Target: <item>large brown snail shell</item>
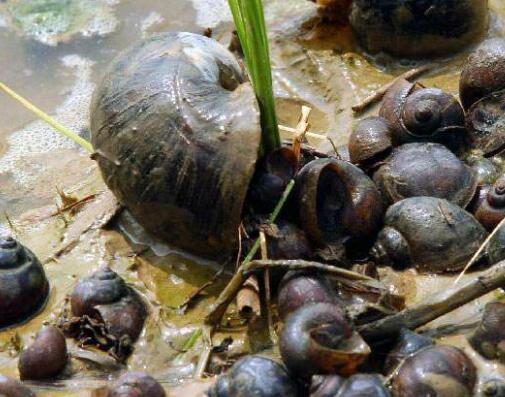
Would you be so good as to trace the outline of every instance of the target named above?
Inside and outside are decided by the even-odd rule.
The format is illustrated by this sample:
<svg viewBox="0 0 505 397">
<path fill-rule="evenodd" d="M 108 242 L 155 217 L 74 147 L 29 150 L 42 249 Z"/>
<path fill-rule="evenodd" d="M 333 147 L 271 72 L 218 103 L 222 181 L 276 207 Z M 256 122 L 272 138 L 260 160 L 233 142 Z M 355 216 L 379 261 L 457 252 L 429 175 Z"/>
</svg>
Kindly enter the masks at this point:
<svg viewBox="0 0 505 397">
<path fill-rule="evenodd" d="M 303 167 L 296 177 L 295 197 L 298 207 L 298 216 L 302 227 L 312 241 L 319 245 L 340 241 L 352 237 L 359 238 L 371 236 L 377 231 L 380 226 L 384 212 L 382 198 L 374 183 L 362 170 L 350 163 L 340 160 L 327 158 L 314 160 Z"/>
<path fill-rule="evenodd" d="M 49 284 L 45 275 L 44 270 L 40 262 L 32 252 L 11 237 L 0 238 L 0 328 L 13 325 L 20 322 L 25 321 L 40 310 L 46 303 L 49 291 Z"/>
<path fill-rule="evenodd" d="M 349 138 L 349 151 L 351 162 L 362 167 L 368 168 L 387 157 L 393 148 L 391 126 L 385 118 L 381 117 L 369 117 L 360 121 L 352 131 Z"/>
<path fill-rule="evenodd" d="M 465 109 L 469 109 L 474 104 L 481 99 L 495 92 L 505 89 L 505 39 L 501 38 L 493 38 L 485 41 L 478 46 L 472 53 L 464 64 L 460 79 L 460 98 Z"/>
<path fill-rule="evenodd" d="M 0 395 L 7 397 L 33 397 L 37 396 L 27 387 L 20 382 L 2 375 L 0 373 Z"/>
<path fill-rule="evenodd" d="M 160 384 L 152 377 L 142 372 L 127 372 L 117 379 L 117 380 L 108 392 L 107 397 L 165 397 L 166 393 Z"/>
<path fill-rule="evenodd" d="M 237 361 L 225 375 L 221 376 L 211 388 L 206 392 L 209 397 L 243 397 L 247 396 L 264 397 L 301 397 L 302 395 L 297 384 L 282 365 L 274 361 L 264 357 L 251 355 Z"/>
<path fill-rule="evenodd" d="M 485 33 L 488 25 L 488 9 L 487 0 L 431 0 L 424 1 L 414 0 L 391 1 L 371 0 L 354 0 L 350 17 L 351 23 L 361 43 L 369 52 L 374 53 L 384 51 L 397 56 L 422 57 L 442 55 L 459 50 Z"/>
<path fill-rule="evenodd" d="M 391 381 L 393 396 L 398 397 L 414 397 L 425 396 L 442 397 L 447 396 L 472 397 L 476 381 L 476 367 L 463 351 L 455 347 L 443 345 L 428 347 L 407 358 L 396 372 Z"/>
<path fill-rule="evenodd" d="M 458 151 L 465 141 L 466 136 L 464 111 L 455 97 L 437 88 L 427 88 L 400 78 L 389 88 L 382 102 L 379 114 L 390 123 L 392 138 L 395 145 L 413 142 L 437 142 L 445 145 L 454 151 Z"/>
<path fill-rule="evenodd" d="M 472 215 L 461 208 L 445 200 L 432 197 L 413 197 L 399 202 L 391 206 L 386 213 L 385 220 L 385 228 L 380 232 L 371 253 L 380 263 L 401 268 L 411 265 L 424 272 L 437 273 L 460 270 L 475 253 L 487 236 L 487 232 Z"/>
<path fill-rule="evenodd" d="M 133 343 L 136 340 L 142 331 L 144 322 L 147 316 L 147 310 L 144 303 L 138 295 L 131 289 L 127 287 L 123 279 L 109 268 L 105 267 L 97 271 L 88 278 L 82 280 L 77 284 L 72 293 L 70 301 L 73 315 L 77 317 L 88 316 L 103 321 L 109 333 L 119 339 L 127 335 Z"/>
<path fill-rule="evenodd" d="M 468 166 L 461 161 L 450 151 L 445 146 L 435 143 L 409 143 L 394 149 L 391 155 L 374 174 L 373 178 L 383 195 L 391 204 L 406 198 L 420 196 L 428 196 L 446 199 L 454 204 L 464 207 L 472 200 L 477 188 L 477 180 L 475 172 Z"/>
<path fill-rule="evenodd" d="M 476 207 L 474 214 L 475 218 L 489 231 L 494 230 L 497 225 L 505 218 L 505 176 L 502 176 L 491 186 L 487 189 L 483 190 L 483 196 Z"/>
<path fill-rule="evenodd" d="M 500 302 L 491 302 L 486 305 L 484 311 L 482 319 L 479 325 L 472 335 L 469 338 L 469 342 L 476 351 L 484 357 L 491 360 L 495 359 L 505 364 L 505 328 L 503 325 L 505 321 L 505 304 Z"/>
<path fill-rule="evenodd" d="M 370 353 L 370 348 L 353 328 L 341 308 L 333 304 L 325 303 L 316 303 L 303 306 L 294 312 L 286 320 L 280 338 L 279 347 L 282 359 L 289 370 L 301 377 L 308 378 L 316 374 L 336 374 L 348 376 L 356 372 L 357 368 Z"/>
<path fill-rule="evenodd" d="M 18 366 L 21 380 L 40 380 L 53 378 L 61 372 L 67 363 L 67 349 L 65 337 L 59 329 L 53 326 L 46 326 L 38 333 L 33 343 L 22 352 L 19 358 Z"/>
<path fill-rule="evenodd" d="M 208 256 L 225 255 L 236 246 L 237 234 L 245 199 L 257 160 L 261 133 L 258 107 L 254 93 L 234 56 L 215 41 L 197 34 L 172 32 L 154 35 L 124 52 L 112 63 L 93 96 L 91 107 L 91 123 L 92 143 L 96 151 L 96 157 L 106 184 L 146 229 L 161 239 L 195 253 Z"/>
</svg>

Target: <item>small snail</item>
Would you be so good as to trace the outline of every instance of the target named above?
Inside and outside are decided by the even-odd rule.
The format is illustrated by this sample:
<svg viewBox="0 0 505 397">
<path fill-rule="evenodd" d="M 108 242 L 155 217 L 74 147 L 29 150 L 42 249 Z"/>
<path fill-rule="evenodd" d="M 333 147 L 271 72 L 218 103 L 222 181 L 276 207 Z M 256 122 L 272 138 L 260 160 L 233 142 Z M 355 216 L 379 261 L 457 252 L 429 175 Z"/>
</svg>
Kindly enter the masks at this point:
<svg viewBox="0 0 505 397">
<path fill-rule="evenodd" d="M 238 397 L 242 396 L 269 397 L 302 397 L 298 386 L 283 366 L 272 360 L 259 356 L 252 355 L 244 357 L 236 362 L 225 375 L 221 376 L 211 388 L 207 392 L 208 397 Z"/>
<path fill-rule="evenodd" d="M 332 288 L 329 280 L 319 273 L 307 271 L 289 271 L 284 277 L 279 284 L 278 301 L 278 308 L 279 316 L 284 320 L 287 316 L 301 307 L 308 304 L 323 302 L 337 304 L 337 296 L 335 292 Z"/>
<path fill-rule="evenodd" d="M 474 215 L 477 220 L 489 231 L 495 230 L 495 228 L 505 216 L 505 176 L 502 176 L 491 186 L 486 189 L 481 189 L 481 198 L 475 206 Z"/>
<path fill-rule="evenodd" d="M 91 133 L 95 156 L 106 183 L 116 196 L 145 228 L 159 238 L 179 247 L 204 256 L 225 255 L 236 247 L 237 235 L 246 196 L 258 156 L 261 134 L 259 111 L 254 92 L 233 55 L 214 40 L 191 33 L 172 32 L 154 35 L 125 51 L 113 62 L 93 95 L 91 107 Z"/>
<path fill-rule="evenodd" d="M 477 155 L 473 154 L 465 158 L 465 162 L 473 169 L 476 174 L 478 186 L 491 185 L 497 180 L 500 175 L 502 169 L 501 165 L 496 162 L 495 159 L 483 157 L 482 155 Z"/>
<path fill-rule="evenodd" d="M 488 24 L 488 0 L 393 0 L 389 1 L 371 0 L 353 0 L 350 19 L 353 28 L 361 44 L 372 53 L 384 51 L 397 56 L 420 57 L 443 55 L 460 50 L 486 32 Z"/>
<path fill-rule="evenodd" d="M 394 375 L 391 382 L 393 397 L 417 397 L 421 396 L 440 397 L 452 396 L 465 397 L 472 397 L 476 381 L 476 371 L 475 366 L 462 350 L 452 346 L 434 346 L 426 348 L 407 358 Z"/>
<path fill-rule="evenodd" d="M 502 379 L 491 379 L 484 382 L 480 387 L 481 392 L 479 395 L 483 397 L 505 397 L 505 381 Z"/>
<path fill-rule="evenodd" d="M 383 214 L 383 203 L 379 192 L 371 179 L 359 168 L 345 161 L 327 158 L 323 159 L 313 160 L 302 168 L 296 178 L 295 191 L 294 195 L 298 204 L 298 214 L 300 223 L 310 239 L 316 244 L 323 245 L 332 242 L 342 241 L 348 238 L 357 238 L 368 237 L 374 234 L 380 226 Z"/>
<path fill-rule="evenodd" d="M 390 153 L 393 147 L 392 136 L 391 132 L 392 128 L 388 121 L 382 117 L 369 117 L 360 121 L 352 131 L 349 138 L 349 149 L 350 159 L 352 163 L 358 165 L 363 168 L 368 168 L 385 159 Z"/>
<path fill-rule="evenodd" d="M 385 220 L 385 227 L 380 231 L 376 242 L 370 254 L 381 264 L 402 268 L 411 265 L 424 272 L 437 273 L 460 270 L 478 249 L 486 237 L 487 232 L 472 215 L 461 208 L 445 200 L 432 197 L 413 197 L 399 202 L 391 206 L 386 213 Z"/>
<path fill-rule="evenodd" d="M 491 360 L 496 359 L 505 364 L 505 329 L 503 326 L 505 319 L 505 304 L 500 302 L 491 302 L 486 305 L 482 319 L 479 325 L 472 335 L 469 338 L 469 342 L 476 351 L 484 357 Z"/>
<path fill-rule="evenodd" d="M 454 151 L 458 151 L 465 141 L 466 132 L 465 127 L 465 117 L 463 109 L 455 97 L 437 88 L 427 88 L 400 78 L 389 88 L 382 102 L 379 115 L 388 121 L 391 127 L 391 136 L 395 145 L 414 142 L 437 142 L 445 145 Z"/>
<path fill-rule="evenodd" d="M 38 333 L 33 343 L 22 352 L 19 358 L 18 366 L 21 380 L 39 380 L 53 378 L 61 372 L 67 363 L 67 348 L 65 338 L 62 332 L 57 328 L 53 326 L 46 326 Z"/>
<path fill-rule="evenodd" d="M 288 316 L 285 322 L 280 338 L 279 347 L 282 358 L 285 364 L 293 373 L 305 378 L 309 378 L 316 374 L 337 374 L 345 376 L 353 374 L 358 366 L 370 353 L 370 348 L 353 328 L 340 307 L 327 303 L 306 304 Z"/>
<path fill-rule="evenodd" d="M 0 395 L 7 397 L 35 397 L 36 395 L 27 387 L 20 382 L 2 375 L 0 375 Z"/>
<path fill-rule="evenodd" d="M 395 346 L 388 355 L 386 359 L 384 368 L 386 373 L 390 373 L 396 369 L 406 358 L 414 354 L 424 348 L 434 344 L 431 338 L 418 334 L 405 328 L 403 328 L 400 332 L 398 340 Z"/>
<path fill-rule="evenodd" d="M 450 151 L 445 146 L 435 143 L 409 143 L 394 149 L 391 155 L 374 174 L 373 178 L 379 188 L 389 202 L 394 203 L 406 198 L 418 196 L 430 196 L 445 199 L 464 208 L 471 200 L 477 190 L 477 179 L 473 170 L 461 161 Z"/>
<path fill-rule="evenodd" d="M 0 238 L 0 328 L 13 325 L 20 322 L 25 321 L 40 310 L 44 306 L 48 296 L 49 290 L 49 285 L 45 275 L 44 270 L 41 264 L 34 254 L 27 248 L 19 243 L 11 237 Z"/>
<path fill-rule="evenodd" d="M 87 316 L 103 323 L 109 334 L 118 340 L 128 338 L 130 342 L 136 341 L 140 334 L 143 328 L 144 322 L 147 316 L 147 311 L 144 303 L 138 295 L 130 288 L 126 284 L 123 279 L 109 268 L 105 267 L 97 271 L 88 278 L 81 280 L 76 286 L 72 292 L 70 302 L 73 315 L 79 318 Z"/>
<path fill-rule="evenodd" d="M 335 397 L 345 381 L 345 379 L 337 375 L 313 375 L 311 381 L 309 393 L 310 392 L 309 397 Z"/>
<path fill-rule="evenodd" d="M 460 82 L 460 96 L 464 106 L 467 110 L 466 123 L 471 143 L 473 147 L 482 151 L 485 157 L 491 157 L 505 150 L 505 134 L 502 127 L 505 120 L 503 109 L 505 105 L 505 39 L 492 39 L 484 42 L 471 54 L 462 72 Z"/>
<path fill-rule="evenodd" d="M 153 377 L 141 372 L 128 372 L 119 377 L 108 392 L 107 397 L 165 397 L 166 393 L 159 383 Z"/>
</svg>

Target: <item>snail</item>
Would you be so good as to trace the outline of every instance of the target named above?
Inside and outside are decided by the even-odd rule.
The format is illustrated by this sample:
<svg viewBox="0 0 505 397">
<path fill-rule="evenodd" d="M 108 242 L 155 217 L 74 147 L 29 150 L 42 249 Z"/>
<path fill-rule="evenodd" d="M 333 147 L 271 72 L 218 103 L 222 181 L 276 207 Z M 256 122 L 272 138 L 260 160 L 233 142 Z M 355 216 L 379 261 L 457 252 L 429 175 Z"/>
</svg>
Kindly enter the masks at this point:
<svg viewBox="0 0 505 397">
<path fill-rule="evenodd" d="M 495 264 L 505 259 L 505 227 L 501 226 L 491 238 L 488 243 L 486 251 L 488 262 L 491 264 Z"/>
<path fill-rule="evenodd" d="M 382 117 L 369 117 L 360 121 L 352 131 L 349 138 L 349 151 L 350 159 L 352 163 L 366 169 L 378 163 L 386 158 L 390 153 L 393 147 L 392 136 L 392 128 L 388 121 Z"/>
<path fill-rule="evenodd" d="M 477 155 L 473 154 L 465 158 L 465 162 L 473 169 L 476 174 L 477 180 L 477 184 L 479 187 L 493 184 L 497 180 L 500 175 L 502 168 L 501 164 L 494 160 L 497 159 L 483 157 L 482 155 Z"/>
<path fill-rule="evenodd" d="M 312 376 L 309 393 L 310 393 L 309 397 L 335 397 L 345 381 L 345 379 L 337 375 L 316 375 Z"/>
<path fill-rule="evenodd" d="M 480 396 L 485 397 L 505 397 L 505 381 L 502 379 L 492 379 L 484 381 L 480 388 L 481 392 Z"/>
<path fill-rule="evenodd" d="M 503 326 L 505 318 L 505 304 L 500 302 L 491 302 L 485 305 L 483 316 L 480 323 L 472 335 L 468 338 L 470 343 L 475 350 L 484 357 L 491 360 L 498 360 L 503 363 L 505 363 L 505 330 Z"/>
<path fill-rule="evenodd" d="M 46 326 L 38 333 L 33 343 L 24 350 L 22 352 L 19 358 L 18 367 L 21 380 L 39 380 L 53 378 L 61 372 L 67 363 L 67 348 L 65 338 L 62 332 L 57 328 L 53 326 Z"/>
<path fill-rule="evenodd" d="M 212 397 L 237 397 L 244 396 L 267 397 L 301 397 L 299 387 L 282 365 L 270 359 L 259 356 L 251 355 L 243 358 L 234 363 L 234 364 L 226 374 L 219 377 L 215 384 L 207 391 L 207 396 Z"/>
<path fill-rule="evenodd" d="M 430 196 L 445 199 L 464 208 L 472 200 L 477 188 L 477 180 L 475 172 L 468 166 L 461 161 L 443 145 L 435 143 L 408 143 L 394 149 L 391 155 L 374 174 L 373 178 L 380 190 L 389 202 L 394 203 L 406 198 L 418 196 Z"/>
<path fill-rule="evenodd" d="M 407 358 L 395 373 L 391 381 L 392 387 L 392 393 L 394 397 L 415 397 L 424 396 L 443 397 L 447 396 L 472 397 L 476 381 L 476 367 L 464 352 L 456 347 L 442 345 L 428 347 Z"/>
<path fill-rule="evenodd" d="M 352 324 L 348 321 L 342 309 L 334 304 L 326 303 L 316 303 L 304 305 L 289 315 L 286 320 L 280 338 L 279 347 L 282 359 L 290 371 L 301 377 L 308 378 L 316 374 L 336 374 L 346 376 L 352 375 L 363 361 L 370 353 L 370 348 L 353 328 Z"/>
<path fill-rule="evenodd" d="M 117 379 L 117 380 L 113 385 L 108 392 L 107 397 L 165 397 L 166 393 L 159 383 L 153 377 L 141 372 L 127 372 Z"/>
<path fill-rule="evenodd" d="M 384 385 L 384 381 L 380 375 L 372 374 L 356 374 L 345 380 L 335 375 L 327 376 L 313 376 L 311 386 L 310 397 L 390 397 L 390 393 Z"/>
<path fill-rule="evenodd" d="M 475 205 L 475 209 L 473 212 L 476 219 L 489 231 L 495 230 L 495 228 L 505 216 L 505 175 L 497 179 L 493 185 L 486 188 L 482 188 L 479 195 L 481 197 Z"/>
<path fill-rule="evenodd" d="M 261 134 L 259 111 L 254 93 L 234 56 L 214 40 L 191 33 L 172 32 L 154 35 L 125 51 L 113 62 L 93 95 L 91 106 L 91 138 L 97 161 L 105 182 L 116 196 L 148 231 L 167 242 L 196 254 L 213 257 L 227 254 L 236 247 L 237 232 L 259 151 Z"/>
<path fill-rule="evenodd" d="M 390 373 L 396 369 L 406 358 L 414 354 L 424 348 L 433 345 L 433 340 L 430 338 L 416 333 L 405 328 L 403 328 L 400 332 L 398 339 L 394 348 L 389 353 L 386 359 L 384 367 L 386 373 Z"/>
<path fill-rule="evenodd" d="M 49 292 L 49 284 L 42 266 L 40 262 L 30 250 L 15 240 L 11 237 L 0 238 L 0 328 L 14 325 L 14 324 L 25 321 L 41 310 L 47 300 Z"/>
<path fill-rule="evenodd" d="M 492 39 L 484 42 L 471 54 L 463 69 L 460 80 L 460 97 L 464 106 L 467 110 L 466 123 L 471 143 L 473 147 L 482 151 L 485 157 L 491 157 L 505 150 L 505 133 L 502 128 L 505 118 L 503 111 L 505 104 L 505 39 Z"/>
<path fill-rule="evenodd" d="M 0 373 L 0 395 L 7 397 L 33 397 L 37 396 L 27 387 L 20 382 L 2 375 Z"/>
<path fill-rule="evenodd" d="M 461 270 L 467 262 L 477 250 L 486 238 L 487 232 L 471 214 L 446 200 L 432 197 L 413 197 L 401 201 L 393 205 L 387 210 L 385 218 L 385 226 L 379 233 L 376 243 L 370 253 L 379 263 L 399 268 L 414 266 L 420 271 L 432 273 L 438 273 Z"/>
<path fill-rule="evenodd" d="M 340 160 L 327 158 L 314 160 L 305 165 L 296 176 L 294 197 L 298 205 L 298 212 L 299 222 L 309 238 L 316 244 L 323 246 L 329 243 L 343 241 L 350 238 L 362 238 L 371 236 L 379 229 L 383 215 L 383 203 L 379 192 L 373 182 L 362 170 L 350 163 Z"/>
<path fill-rule="evenodd" d="M 397 145 L 414 142 L 435 142 L 443 144 L 455 152 L 459 151 L 465 142 L 466 136 L 464 111 L 455 97 L 437 88 L 426 88 L 416 83 L 412 83 L 404 79 L 398 79 L 387 91 L 382 102 L 379 115 L 389 122 L 393 143 Z"/>
<path fill-rule="evenodd" d="M 362 46 L 373 54 L 384 51 L 396 56 L 409 57 L 424 57 L 445 55 L 459 50 L 476 40 L 486 32 L 488 24 L 488 0 L 394 0 L 390 1 L 370 0 L 353 0 L 350 18 L 351 24 Z"/>
<path fill-rule="evenodd" d="M 69 335 L 77 337 L 80 333 L 79 326 L 81 320 L 90 319 L 92 324 L 97 324 L 101 330 L 100 323 L 104 326 L 107 334 L 104 339 L 111 338 L 115 344 L 123 345 L 135 342 L 141 333 L 147 314 L 147 310 L 143 301 L 132 289 L 128 287 L 122 278 L 110 268 L 106 267 L 98 270 L 89 277 L 78 282 L 70 297 L 71 309 L 78 327 L 77 331 L 71 329 L 72 321 L 70 325 Z M 92 328 L 85 324 L 85 329 Z"/>
<path fill-rule="evenodd" d="M 278 309 L 279 315 L 283 321 L 293 312 L 305 305 L 313 303 L 318 303 L 323 302 L 337 304 L 337 296 L 329 281 L 325 276 L 315 272 L 305 271 L 290 271 L 284 276 L 279 285 L 278 300 Z"/>
</svg>

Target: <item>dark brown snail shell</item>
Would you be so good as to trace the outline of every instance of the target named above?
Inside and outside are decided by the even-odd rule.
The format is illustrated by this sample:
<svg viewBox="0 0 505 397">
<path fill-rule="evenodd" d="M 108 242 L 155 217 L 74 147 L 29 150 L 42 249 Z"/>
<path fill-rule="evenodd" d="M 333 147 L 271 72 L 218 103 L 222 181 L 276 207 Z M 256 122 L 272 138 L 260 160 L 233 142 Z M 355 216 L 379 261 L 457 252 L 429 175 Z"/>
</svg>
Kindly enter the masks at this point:
<svg viewBox="0 0 505 397">
<path fill-rule="evenodd" d="M 389 374 L 393 371 L 408 357 L 416 353 L 424 348 L 434 344 L 432 339 L 426 336 L 418 334 L 405 328 L 403 328 L 400 332 L 398 339 L 395 346 L 387 356 L 384 367 L 385 373 Z"/>
<path fill-rule="evenodd" d="M 484 196 L 477 206 L 474 213 L 475 218 L 489 231 L 493 231 L 505 216 L 505 176 L 501 176 L 489 189 L 484 190 L 485 195 Z"/>
<path fill-rule="evenodd" d="M 488 21 L 488 11 L 487 0 L 430 0 L 426 1 L 412 0 L 392 1 L 370 0 L 353 0 L 350 19 L 353 28 L 361 44 L 371 53 L 387 52 L 393 55 L 418 58 L 422 57 L 443 55 L 460 50 L 486 32 Z"/>
<path fill-rule="evenodd" d="M 387 120 L 382 117 L 369 117 L 360 121 L 352 131 L 349 138 L 349 151 L 351 163 L 367 168 L 384 159 L 388 156 L 393 147 L 391 132 L 391 126 Z"/>
<path fill-rule="evenodd" d="M 436 273 L 460 270 L 475 253 L 487 236 L 487 232 L 472 215 L 461 208 L 445 200 L 432 197 L 413 197 L 399 202 L 391 206 L 386 213 L 385 220 L 385 228 L 380 232 L 371 253 L 380 263 L 401 268 L 412 264 L 420 271 Z"/>
<path fill-rule="evenodd" d="M 208 397 L 239 397 L 243 396 L 268 397 L 302 397 L 297 384 L 290 376 L 283 366 L 272 360 L 259 356 L 252 355 L 238 360 L 225 375 L 221 376 L 211 388 L 207 392 Z"/>
<path fill-rule="evenodd" d="M 505 321 L 505 304 L 500 302 L 491 302 L 486 305 L 484 311 L 482 319 L 479 325 L 474 332 L 469 338 L 469 342 L 476 351 L 484 357 L 491 360 L 495 359 L 505 364 L 505 328 L 503 325 Z"/>
<path fill-rule="evenodd" d="M 109 268 L 105 267 L 97 271 L 88 278 L 82 280 L 77 284 L 72 293 L 70 301 L 73 315 L 77 317 L 88 316 L 104 322 L 110 334 L 119 339 L 125 335 L 129 337 L 132 342 L 136 340 L 142 331 L 144 322 L 147 316 L 147 309 L 139 296 L 131 289 L 127 287 L 123 279 Z"/>
<path fill-rule="evenodd" d="M 383 99 L 379 114 L 390 123 L 392 139 L 395 145 L 413 142 L 437 142 L 445 145 L 454 151 L 458 151 L 464 142 L 466 134 L 465 127 L 465 117 L 463 109 L 455 97 L 437 88 L 426 88 L 399 78 L 389 89 Z"/>
<path fill-rule="evenodd" d="M 499 262 L 505 259 L 505 227 L 501 226 L 491 238 L 488 244 L 486 249 L 487 253 L 488 261 L 491 265 Z"/>
<path fill-rule="evenodd" d="M 356 372 L 356 369 L 370 353 L 370 349 L 357 332 L 353 330 L 352 324 L 348 321 L 342 309 L 334 304 L 324 303 L 316 303 L 303 306 L 293 313 L 286 319 L 280 338 L 279 347 L 282 359 L 289 370 L 301 377 L 308 378 L 316 374 L 336 374 L 348 376 Z"/>
<path fill-rule="evenodd" d="M 373 374 L 355 374 L 344 382 L 336 397 L 390 397 L 391 395 L 386 387 L 385 387 L 383 378 L 379 375 Z"/>
<path fill-rule="evenodd" d="M 298 208 L 298 215 L 301 226 L 313 242 L 319 245 L 340 241 L 350 237 L 360 238 L 372 235 L 377 231 L 380 226 L 384 212 L 382 200 L 380 194 L 372 180 L 361 170 L 352 164 L 344 161 L 329 158 L 313 160 L 302 168 L 296 177 L 295 196 Z"/>
<path fill-rule="evenodd" d="M 465 63 L 460 78 L 460 98 L 465 109 L 469 109 L 474 104 L 481 99 L 495 92 L 505 89 L 505 39 L 501 38 L 493 38 L 485 41 L 478 46 L 476 50 L 472 52 L 468 59 Z"/>
<path fill-rule="evenodd" d="M 289 182 L 294 176 L 297 170 L 298 159 L 293 151 L 287 148 L 281 148 L 261 158 L 258 162 L 255 173 L 251 182 L 247 199 L 247 203 L 256 211 L 263 214 L 271 214 L 286 188 Z"/>
<path fill-rule="evenodd" d="M 15 240 L 11 237 L 0 238 L 0 328 L 13 325 L 20 322 L 25 321 L 40 310 L 46 303 L 49 291 L 49 285 L 43 268 L 40 262 L 30 250 Z"/>
<path fill-rule="evenodd" d="M 308 304 L 325 302 L 328 303 L 337 304 L 337 294 L 332 288 L 329 280 L 319 273 L 307 271 L 290 271 L 284 276 L 279 285 L 278 300 L 277 309 L 282 320 L 285 320 L 287 316 L 301 307 Z"/>
<path fill-rule="evenodd" d="M 452 346 L 433 346 L 426 348 L 407 358 L 395 374 L 391 381 L 393 397 L 445 396 L 472 397 L 476 381 L 476 371 L 475 366 L 462 350 Z"/>
<path fill-rule="evenodd" d="M 310 393 L 309 397 L 335 397 L 345 381 L 345 379 L 337 375 L 314 375 L 311 380 L 310 389 L 309 391 Z"/>
<path fill-rule="evenodd" d="M 485 397 L 505 397 L 505 380 L 501 379 L 492 379 L 484 381 L 480 388 L 481 391 L 480 396 Z"/>
<path fill-rule="evenodd" d="M 466 158 L 465 161 L 473 169 L 476 174 L 478 186 L 491 185 L 497 180 L 500 175 L 501 171 L 501 166 L 491 159 L 482 156 L 474 155 Z"/>
<path fill-rule="evenodd" d="M 20 382 L 16 380 L 7 377 L 0 374 L 0 395 L 7 397 L 35 397 L 36 395 L 27 387 Z"/>
<path fill-rule="evenodd" d="M 427 196 L 445 199 L 464 208 L 471 200 L 477 190 L 477 179 L 474 171 L 460 160 L 444 146 L 436 143 L 409 143 L 394 149 L 391 155 L 374 174 L 373 178 L 383 195 L 391 204 L 406 198 L 420 196 Z"/>
<path fill-rule="evenodd" d="M 159 383 L 153 377 L 141 372 L 129 372 L 122 375 L 114 384 L 110 389 L 106 397 L 165 397 L 166 393 Z"/>
<path fill-rule="evenodd" d="M 46 326 L 38 333 L 33 343 L 22 352 L 19 358 L 18 367 L 21 380 L 38 380 L 54 378 L 63 370 L 67 362 L 67 349 L 65 337 L 59 329 L 53 326 Z"/>
<path fill-rule="evenodd" d="M 105 182 L 117 197 L 146 229 L 157 237 L 191 252 L 208 256 L 225 255 L 236 247 L 237 231 L 250 181 L 253 175 L 258 154 L 261 134 L 259 112 L 254 92 L 233 55 L 214 40 L 191 33 L 170 32 L 152 36 L 122 53 L 110 66 L 104 78 L 94 93 L 91 106 L 91 132 L 95 155 Z"/>
<path fill-rule="evenodd" d="M 267 234 L 268 257 L 271 259 L 305 259 L 310 258 L 313 254 L 313 250 L 304 232 L 294 224 L 288 222 L 278 221 L 276 224 L 274 232 Z"/>
</svg>

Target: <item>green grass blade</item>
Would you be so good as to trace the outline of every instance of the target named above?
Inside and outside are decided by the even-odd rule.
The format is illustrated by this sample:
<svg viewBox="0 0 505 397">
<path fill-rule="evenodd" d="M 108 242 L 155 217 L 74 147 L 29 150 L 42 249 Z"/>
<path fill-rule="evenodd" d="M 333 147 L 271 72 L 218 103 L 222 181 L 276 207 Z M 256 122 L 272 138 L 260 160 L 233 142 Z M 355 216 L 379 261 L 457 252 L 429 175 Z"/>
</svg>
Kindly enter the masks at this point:
<svg viewBox="0 0 505 397">
<path fill-rule="evenodd" d="M 264 15 L 263 5 L 261 0 L 229 0 L 230 9 L 231 9 L 237 31 L 243 50 L 248 71 L 259 105 L 261 115 L 262 137 L 262 148 L 264 153 L 268 153 L 280 147 L 281 142 L 278 127 L 273 89 L 268 40 Z"/>
</svg>

